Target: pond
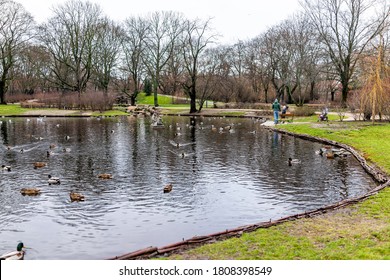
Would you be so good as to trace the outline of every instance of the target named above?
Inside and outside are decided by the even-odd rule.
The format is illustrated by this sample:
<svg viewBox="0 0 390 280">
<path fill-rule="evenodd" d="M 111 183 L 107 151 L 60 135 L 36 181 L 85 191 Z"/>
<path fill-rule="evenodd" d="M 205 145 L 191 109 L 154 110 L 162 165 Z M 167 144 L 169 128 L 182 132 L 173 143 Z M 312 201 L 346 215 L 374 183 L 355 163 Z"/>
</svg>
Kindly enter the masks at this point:
<svg viewBox="0 0 390 280">
<path fill-rule="evenodd" d="M 1 153 L 0 163 L 11 166 L 11 171 L 0 171 L 0 252 L 14 250 L 19 240 L 32 249 L 28 250 L 25 259 L 104 259 L 150 246 L 162 246 L 195 236 L 208 234 L 311 210 L 348 198 L 357 196 L 369 190 L 376 185 L 352 156 L 331 159 L 315 154 L 323 145 L 268 131 L 254 119 L 163 117 L 165 128 L 154 129 L 149 118 L 123 117 L 119 118 L 31 118 L 1 119 L 0 128 Z M 20 188 L 39 188 L 42 194 L 35 196 L 22 196 Z M 72 203 L 68 195 L 72 191 L 84 194 L 85 201 Z M 48 174 L 61 178 L 61 185 L 48 185 Z M 112 173 L 112 179 L 105 180 L 97 178 L 100 173 Z M 300 163 L 289 166 L 286 160 L 290 157 L 300 159 Z M 46 167 L 35 169 L 34 162 L 46 162 Z M 172 184 L 172 191 L 164 194 L 163 189 L 166 184 Z"/>
</svg>

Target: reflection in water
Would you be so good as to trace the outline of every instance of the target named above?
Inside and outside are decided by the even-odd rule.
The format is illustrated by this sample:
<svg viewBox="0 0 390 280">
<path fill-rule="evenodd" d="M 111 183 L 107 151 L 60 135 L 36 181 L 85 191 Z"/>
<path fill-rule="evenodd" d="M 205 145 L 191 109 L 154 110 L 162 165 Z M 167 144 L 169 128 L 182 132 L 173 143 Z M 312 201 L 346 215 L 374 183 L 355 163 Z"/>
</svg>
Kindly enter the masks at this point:
<svg viewBox="0 0 390 280">
<path fill-rule="evenodd" d="M 110 118 L 22 119 L 2 120 L 0 138 L 1 144 L 0 163 L 13 166 L 12 172 L 0 172 L 0 251 L 12 250 L 19 239 L 34 250 L 28 252 L 25 259 L 101 259 L 152 245 L 161 246 L 187 238 L 281 217 L 316 208 L 363 193 L 375 185 L 352 156 L 330 160 L 315 154 L 320 145 L 262 129 L 254 120 L 219 118 L 192 118 L 164 117 L 165 129 L 152 129 L 150 119 L 128 117 L 118 119 Z M 42 194 L 36 197 L 22 196 L 18 191 L 23 188 L 41 188 Z M 71 202 L 69 198 L 70 190 L 85 195 L 85 202 Z M 47 185 L 48 174 L 61 178 L 61 185 Z M 302 163 L 289 166 L 286 160 L 290 157 L 300 159 Z M 97 178 L 100 173 L 113 174 L 111 181 Z M 45 168 L 33 169 L 33 162 L 47 162 Z M 173 190 L 169 193 L 163 193 L 163 186 L 173 183 Z M 24 153 L 19 152 L 23 147 Z"/>
</svg>

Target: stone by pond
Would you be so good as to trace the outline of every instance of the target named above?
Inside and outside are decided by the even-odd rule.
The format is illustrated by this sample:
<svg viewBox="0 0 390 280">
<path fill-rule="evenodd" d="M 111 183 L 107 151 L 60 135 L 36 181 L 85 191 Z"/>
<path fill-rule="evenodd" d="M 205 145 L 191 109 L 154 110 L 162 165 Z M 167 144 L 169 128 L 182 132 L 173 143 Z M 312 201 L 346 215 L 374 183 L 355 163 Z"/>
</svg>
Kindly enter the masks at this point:
<svg viewBox="0 0 390 280">
<path fill-rule="evenodd" d="M 0 125 L 0 138 L 1 144 L 0 163 L 12 167 L 11 171 L 0 171 L 0 252 L 13 250 L 19 240 L 32 249 L 26 254 L 25 259 L 103 259 L 149 246 L 160 246 L 189 238 L 290 215 L 310 210 L 367 192 L 376 185 L 352 156 L 329 159 L 316 153 L 323 145 L 272 132 L 261 127 L 260 123 L 252 119 L 163 117 L 164 129 L 154 129 L 149 118 L 122 117 L 118 118 L 30 118 L 2 119 Z M 40 188 L 40 194 L 33 196 L 23 195 L 19 192 L 23 188 Z M 70 196 L 71 191 L 83 195 L 85 201 L 72 201 Z M 48 174 L 61 180 L 59 185 L 48 185 Z M 288 157 L 301 161 L 288 166 Z M 111 179 L 101 179 L 98 174 L 111 174 Z M 36 162 L 47 163 L 41 167 L 33 168 Z M 164 187 L 171 184 L 170 192 L 164 192 Z"/>
</svg>

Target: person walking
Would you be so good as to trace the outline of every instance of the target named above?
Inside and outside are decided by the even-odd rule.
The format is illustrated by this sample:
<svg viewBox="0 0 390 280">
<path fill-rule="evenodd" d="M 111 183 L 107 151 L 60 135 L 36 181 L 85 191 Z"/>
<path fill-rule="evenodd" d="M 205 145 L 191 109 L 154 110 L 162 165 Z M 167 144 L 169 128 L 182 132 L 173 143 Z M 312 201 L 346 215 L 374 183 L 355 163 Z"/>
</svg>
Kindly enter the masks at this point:
<svg viewBox="0 0 390 280">
<path fill-rule="evenodd" d="M 281 112 L 280 102 L 279 104 L 278 99 L 275 99 L 274 103 L 272 105 L 272 109 L 274 113 L 274 121 L 275 125 L 278 123 L 279 115 L 280 110 Z"/>
</svg>

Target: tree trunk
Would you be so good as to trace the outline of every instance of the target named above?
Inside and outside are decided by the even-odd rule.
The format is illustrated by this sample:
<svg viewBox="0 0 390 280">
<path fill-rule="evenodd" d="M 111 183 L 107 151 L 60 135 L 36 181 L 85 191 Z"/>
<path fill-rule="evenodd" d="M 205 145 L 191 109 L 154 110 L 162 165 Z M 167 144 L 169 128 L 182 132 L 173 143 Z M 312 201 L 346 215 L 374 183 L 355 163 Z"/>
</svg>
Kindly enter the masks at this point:
<svg viewBox="0 0 390 280">
<path fill-rule="evenodd" d="M 2 79 L 0 82 L 0 104 L 4 104 L 5 105 L 7 104 L 5 100 L 5 83 Z"/>
<path fill-rule="evenodd" d="M 190 91 L 190 114 L 195 113 L 197 112 L 196 105 L 196 93 L 194 88 L 192 87 Z"/>
<path fill-rule="evenodd" d="M 158 92 L 157 94 L 158 88 L 158 84 L 155 78 L 153 84 L 154 100 L 154 106 L 157 107 L 159 106 L 158 101 Z"/>
</svg>

